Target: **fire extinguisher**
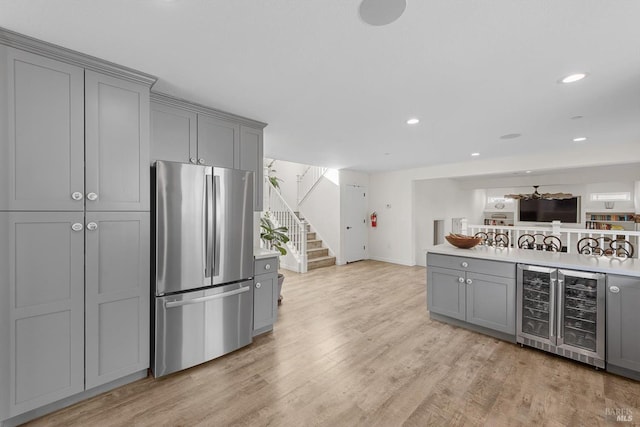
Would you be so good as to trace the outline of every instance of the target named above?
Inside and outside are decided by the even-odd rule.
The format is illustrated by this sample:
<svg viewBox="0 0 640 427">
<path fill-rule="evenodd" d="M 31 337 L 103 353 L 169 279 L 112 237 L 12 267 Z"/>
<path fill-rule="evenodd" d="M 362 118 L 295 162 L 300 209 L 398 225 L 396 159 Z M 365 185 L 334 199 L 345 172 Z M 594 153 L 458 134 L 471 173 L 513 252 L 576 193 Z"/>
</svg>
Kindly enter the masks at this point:
<svg viewBox="0 0 640 427">
<path fill-rule="evenodd" d="M 373 228 L 377 227 L 377 214 L 375 211 L 370 215 L 371 225 Z"/>
</svg>

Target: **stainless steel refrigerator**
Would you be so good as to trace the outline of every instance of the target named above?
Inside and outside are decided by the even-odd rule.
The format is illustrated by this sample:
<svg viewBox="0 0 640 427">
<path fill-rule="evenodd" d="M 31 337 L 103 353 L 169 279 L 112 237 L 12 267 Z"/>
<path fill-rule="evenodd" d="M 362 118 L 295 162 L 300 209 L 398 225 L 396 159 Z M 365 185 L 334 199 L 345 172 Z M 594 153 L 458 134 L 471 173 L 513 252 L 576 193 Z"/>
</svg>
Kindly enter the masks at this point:
<svg viewBox="0 0 640 427">
<path fill-rule="evenodd" d="M 517 281 L 518 316 L 517 321 L 517 342 L 579 361 L 601 368 L 605 368 L 605 274 L 518 264 Z"/>
<path fill-rule="evenodd" d="M 153 207 L 155 231 L 155 277 L 153 313 L 154 332 L 152 336 L 153 374 L 158 377 L 202 363 L 247 345 L 252 342 L 253 298 L 251 279 L 253 271 L 253 172 L 170 162 L 158 161 L 152 171 L 154 178 L 154 200 Z"/>
</svg>

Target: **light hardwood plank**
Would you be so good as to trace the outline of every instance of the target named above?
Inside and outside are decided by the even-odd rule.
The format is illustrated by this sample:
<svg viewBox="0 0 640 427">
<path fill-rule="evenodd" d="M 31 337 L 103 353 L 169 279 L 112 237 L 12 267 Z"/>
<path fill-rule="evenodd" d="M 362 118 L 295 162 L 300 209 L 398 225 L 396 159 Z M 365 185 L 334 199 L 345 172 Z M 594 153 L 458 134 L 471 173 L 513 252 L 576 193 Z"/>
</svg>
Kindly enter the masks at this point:
<svg viewBox="0 0 640 427">
<path fill-rule="evenodd" d="M 425 269 L 370 261 L 363 261 L 345 266 L 334 266 L 301 274 L 285 271 L 284 298 L 274 332 L 256 338 L 252 345 L 203 365 L 160 379 L 146 378 L 33 421 L 29 426 L 228 426 L 415 426 L 438 425 L 517 426 L 541 425 L 556 426 L 622 425 L 606 414 L 606 408 L 624 408 L 640 418 L 640 383 L 593 369 L 588 366 L 536 350 L 525 348 L 430 319 L 426 310 Z"/>
</svg>

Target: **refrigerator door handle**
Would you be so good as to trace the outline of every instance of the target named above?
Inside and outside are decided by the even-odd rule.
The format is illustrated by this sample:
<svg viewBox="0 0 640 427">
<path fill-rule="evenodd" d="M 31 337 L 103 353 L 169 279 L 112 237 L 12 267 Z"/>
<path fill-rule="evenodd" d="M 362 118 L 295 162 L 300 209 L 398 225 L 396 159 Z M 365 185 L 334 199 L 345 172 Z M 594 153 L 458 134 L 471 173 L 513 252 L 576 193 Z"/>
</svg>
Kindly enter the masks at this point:
<svg viewBox="0 0 640 427">
<path fill-rule="evenodd" d="M 187 305 L 191 305 L 231 296 L 247 292 L 252 288 L 248 286 L 246 286 L 235 290 L 218 294 L 202 297 L 194 298 L 189 300 L 177 301 L 169 301 L 165 302 L 165 308 L 171 308 L 183 306 Z"/>
<path fill-rule="evenodd" d="M 550 330 L 550 339 L 555 346 L 555 339 L 554 339 L 556 327 L 555 305 L 556 293 L 556 279 L 551 277 L 550 282 L 550 286 L 549 291 L 550 295 L 549 304 Z"/>
<path fill-rule="evenodd" d="M 220 232 L 219 228 L 220 220 L 219 215 L 224 214 L 220 211 L 221 205 L 220 177 L 214 175 L 213 177 L 215 204 L 215 218 L 213 226 L 214 230 L 214 234 L 215 246 L 213 253 L 214 258 L 213 265 L 213 275 L 217 277 L 220 273 L 219 269 L 220 259 Z"/>
<path fill-rule="evenodd" d="M 557 329 L 558 345 L 563 344 L 563 336 L 562 329 L 564 309 L 564 279 L 558 279 L 558 288 L 557 311 Z"/>
<path fill-rule="evenodd" d="M 206 222 L 205 227 L 206 242 L 205 255 L 205 277 L 212 277 L 212 273 L 213 243 L 214 221 L 213 202 L 212 175 L 205 175 L 206 185 L 205 217 Z"/>
</svg>

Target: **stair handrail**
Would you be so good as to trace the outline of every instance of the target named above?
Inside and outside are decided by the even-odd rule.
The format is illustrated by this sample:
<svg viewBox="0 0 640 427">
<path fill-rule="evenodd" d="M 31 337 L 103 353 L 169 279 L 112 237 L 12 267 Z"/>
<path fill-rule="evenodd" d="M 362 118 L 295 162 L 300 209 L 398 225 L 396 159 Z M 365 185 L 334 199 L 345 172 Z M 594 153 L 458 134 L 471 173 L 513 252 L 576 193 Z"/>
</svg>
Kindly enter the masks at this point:
<svg viewBox="0 0 640 427">
<path fill-rule="evenodd" d="M 329 168 L 324 167 L 314 166 L 308 166 L 303 173 L 303 174 L 298 177 L 298 194 L 297 201 L 298 205 L 304 201 L 311 192 L 317 185 L 328 169 Z"/>
<path fill-rule="evenodd" d="M 306 272 L 307 268 L 307 222 L 298 218 L 298 217 L 284 199 L 276 187 L 274 187 L 270 180 L 265 178 L 268 190 L 268 211 L 272 220 L 276 226 L 282 226 L 286 227 L 288 231 L 286 233 L 290 240 L 287 244 L 288 247 L 301 265 L 301 272 Z"/>
</svg>

